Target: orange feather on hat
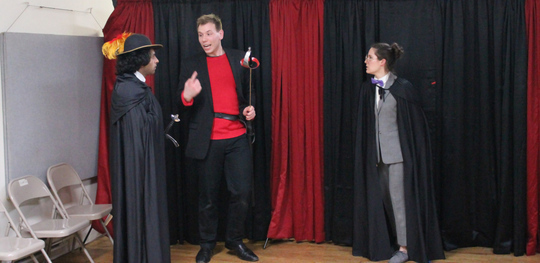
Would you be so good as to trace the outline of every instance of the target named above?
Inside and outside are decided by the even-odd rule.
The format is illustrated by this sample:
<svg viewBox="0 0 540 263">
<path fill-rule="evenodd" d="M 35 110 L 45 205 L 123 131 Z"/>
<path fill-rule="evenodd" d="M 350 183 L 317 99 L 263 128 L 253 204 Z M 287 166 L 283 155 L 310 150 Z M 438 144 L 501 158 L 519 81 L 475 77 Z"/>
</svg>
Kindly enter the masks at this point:
<svg viewBox="0 0 540 263">
<path fill-rule="evenodd" d="M 103 44 L 102 48 L 102 52 L 105 57 L 111 60 L 116 58 L 118 54 L 123 52 L 125 40 L 130 36 L 132 35 L 132 33 L 126 32 L 124 32 L 113 39 Z"/>
</svg>

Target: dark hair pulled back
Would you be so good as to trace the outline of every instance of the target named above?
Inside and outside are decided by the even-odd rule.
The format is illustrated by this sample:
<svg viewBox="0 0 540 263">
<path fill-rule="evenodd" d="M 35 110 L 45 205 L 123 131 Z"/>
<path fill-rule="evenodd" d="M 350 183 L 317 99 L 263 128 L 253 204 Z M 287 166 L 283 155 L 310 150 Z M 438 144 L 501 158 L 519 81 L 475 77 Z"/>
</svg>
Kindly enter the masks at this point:
<svg viewBox="0 0 540 263">
<path fill-rule="evenodd" d="M 403 48 L 396 43 L 394 43 L 390 45 L 387 43 L 376 43 L 371 46 L 371 48 L 375 49 L 375 53 L 379 60 L 385 59 L 387 61 L 386 66 L 387 70 L 391 72 L 393 72 L 394 66 L 396 61 L 402 56 L 404 52 Z"/>
</svg>

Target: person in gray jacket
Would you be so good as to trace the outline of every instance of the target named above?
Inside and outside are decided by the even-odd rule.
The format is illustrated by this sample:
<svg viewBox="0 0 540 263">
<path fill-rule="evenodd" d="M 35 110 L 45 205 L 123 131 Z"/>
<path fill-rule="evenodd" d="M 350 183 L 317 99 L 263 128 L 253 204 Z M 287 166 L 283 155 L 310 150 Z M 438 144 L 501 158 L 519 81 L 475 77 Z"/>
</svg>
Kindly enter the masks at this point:
<svg viewBox="0 0 540 263">
<path fill-rule="evenodd" d="M 377 43 L 372 45 L 365 59 L 366 72 L 374 77 L 361 85 L 355 157 L 355 188 L 353 250 L 354 255 L 367 257 L 372 260 L 382 260 L 390 258 L 390 263 L 402 263 L 410 259 L 420 262 L 444 258 L 434 199 L 433 188 L 429 131 L 418 93 L 410 82 L 393 74 L 393 66 L 405 51 L 397 44 Z"/>
</svg>

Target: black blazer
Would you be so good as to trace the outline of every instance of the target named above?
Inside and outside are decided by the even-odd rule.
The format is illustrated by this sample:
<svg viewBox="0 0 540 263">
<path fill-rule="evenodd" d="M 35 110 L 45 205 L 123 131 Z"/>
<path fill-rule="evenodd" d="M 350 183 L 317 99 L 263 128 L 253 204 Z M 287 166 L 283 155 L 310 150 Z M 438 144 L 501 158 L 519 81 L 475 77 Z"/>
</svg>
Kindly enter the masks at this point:
<svg viewBox="0 0 540 263">
<path fill-rule="evenodd" d="M 179 105 L 180 113 L 189 120 L 189 131 L 187 143 L 185 151 L 186 156 L 197 159 L 204 159 L 208 151 L 212 129 L 214 113 L 213 101 L 206 58 L 206 54 L 203 52 L 182 60 L 180 71 L 180 75 L 177 93 L 177 101 Z M 239 50 L 225 49 L 225 54 L 228 58 L 236 84 L 236 88 L 239 106 L 240 118 L 246 120 L 242 113 L 245 107 L 247 107 L 249 102 L 249 69 L 242 67 L 240 62 L 243 58 L 245 53 Z M 185 81 L 191 77 L 194 71 L 197 71 L 199 80 L 202 88 L 200 94 L 195 97 L 193 105 L 187 107 L 183 105 L 181 97 Z M 255 101 L 253 91 L 252 92 L 252 103 Z"/>
</svg>

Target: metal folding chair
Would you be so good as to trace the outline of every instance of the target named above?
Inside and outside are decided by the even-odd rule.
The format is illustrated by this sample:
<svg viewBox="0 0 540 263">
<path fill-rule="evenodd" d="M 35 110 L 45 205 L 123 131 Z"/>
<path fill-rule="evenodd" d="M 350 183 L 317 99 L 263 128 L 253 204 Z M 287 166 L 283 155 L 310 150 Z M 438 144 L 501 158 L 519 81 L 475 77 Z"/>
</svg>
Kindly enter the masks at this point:
<svg viewBox="0 0 540 263">
<path fill-rule="evenodd" d="M 104 217 L 110 218 L 111 217 L 110 213 L 112 209 L 112 204 L 95 204 L 84 186 L 78 174 L 71 165 L 65 163 L 61 163 L 49 167 L 47 173 L 47 177 L 51 190 L 60 206 L 66 213 L 68 218 L 84 218 L 92 221 L 97 220 L 100 222 L 111 242 L 114 244 L 113 239 L 107 229 L 106 224 L 109 220 L 103 221 Z M 92 228 L 90 228 L 84 240 L 86 240 Z M 75 194 L 76 190 L 80 191 L 79 197 Z"/>
<path fill-rule="evenodd" d="M 5 237 L 0 237 L 0 261 L 12 261 L 24 258 L 30 256 L 34 262 L 38 263 L 38 262 L 34 255 L 36 252 L 41 251 L 43 254 L 46 260 L 50 263 L 51 261 L 44 249 L 46 243 L 42 240 L 33 238 L 26 238 L 22 237 L 20 233 L 15 226 L 14 222 L 11 218 L 8 211 L 0 200 L 0 213 L 4 213 L 8 221 L 8 223 L 5 234 Z M 16 235 L 15 237 L 9 236 L 10 229 L 14 231 Z"/>
<path fill-rule="evenodd" d="M 22 221 L 19 227 L 24 231 L 28 231 L 34 239 L 42 238 L 47 239 L 46 246 L 46 251 L 50 250 L 51 244 L 53 238 L 65 238 L 73 236 L 78 243 L 90 262 L 94 262 L 79 236 L 77 232 L 85 229 L 90 225 L 90 221 L 82 218 L 68 218 L 61 209 L 43 181 L 34 176 L 29 175 L 21 178 L 14 179 L 9 183 L 8 190 L 9 195 L 14 205 L 20 216 Z"/>
</svg>

